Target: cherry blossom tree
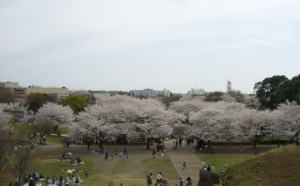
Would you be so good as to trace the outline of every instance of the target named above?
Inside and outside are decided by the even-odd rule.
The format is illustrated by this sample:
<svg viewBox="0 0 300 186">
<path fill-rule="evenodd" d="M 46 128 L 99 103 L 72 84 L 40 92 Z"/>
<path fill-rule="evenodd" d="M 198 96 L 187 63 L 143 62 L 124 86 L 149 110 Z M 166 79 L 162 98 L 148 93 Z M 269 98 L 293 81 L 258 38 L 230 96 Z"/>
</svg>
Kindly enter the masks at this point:
<svg viewBox="0 0 300 186">
<path fill-rule="evenodd" d="M 42 128 L 43 127 L 42 124 L 48 124 L 54 127 L 56 133 L 59 126 L 63 126 L 67 127 L 72 126 L 74 118 L 72 109 L 70 107 L 66 106 L 59 105 L 54 103 L 46 103 L 48 104 L 44 104 L 38 111 L 35 116 L 35 122 L 39 124 Z"/>
<path fill-rule="evenodd" d="M 225 142 L 236 141 L 241 134 L 239 127 L 236 122 L 237 115 L 241 110 L 245 109 L 245 106 L 239 103 L 221 102 L 207 103 L 207 106 L 197 112 L 193 112 L 190 114 L 190 118 L 192 125 L 191 135 L 196 136 L 200 138 L 216 141 Z"/>
<path fill-rule="evenodd" d="M 76 121 L 72 126 L 72 132 L 76 134 L 93 136 L 103 140 L 107 139 L 114 140 L 120 135 L 126 134 L 130 138 L 143 136 L 145 139 L 165 137 L 170 135 L 176 127 L 182 128 L 187 136 L 196 136 L 200 138 L 223 142 L 230 142 L 253 141 L 255 137 L 261 135 L 267 129 L 278 130 L 285 131 L 292 130 L 291 125 L 300 120 L 297 117 L 298 108 L 294 105 L 284 106 L 277 111 L 270 112 L 268 111 L 260 111 L 248 108 L 243 104 L 235 102 L 231 99 L 225 101 L 213 102 L 205 102 L 202 98 L 196 97 L 183 97 L 180 101 L 172 103 L 167 110 L 162 103 L 156 100 L 150 99 L 142 99 L 126 96 L 117 95 L 113 96 L 109 95 L 96 95 L 96 104 L 90 105 L 82 112 L 78 115 Z M 285 121 L 283 115 L 288 115 L 285 113 L 289 113 L 289 119 Z M 288 125 L 284 129 L 278 127 L 285 127 L 285 125 L 279 125 L 284 122 Z"/>
<path fill-rule="evenodd" d="M 83 135 L 95 136 L 99 139 L 103 140 L 107 137 L 114 141 L 119 135 L 126 135 L 130 138 L 136 137 L 149 139 L 154 138 L 166 137 L 172 133 L 172 126 L 184 119 L 183 115 L 172 110 L 167 110 L 161 102 L 153 99 L 142 99 L 126 96 L 114 95 L 116 96 L 104 95 L 96 95 L 96 104 L 88 106 L 85 111 L 79 114 L 77 118 L 77 122 L 73 126 L 73 133 L 79 133 Z"/>
<path fill-rule="evenodd" d="M 288 103 L 286 104 L 282 104 L 278 107 L 279 108 L 271 113 L 273 113 L 273 117 L 276 118 L 276 123 L 275 121 L 273 126 L 272 124 L 272 128 L 277 136 L 287 137 L 291 137 L 292 139 L 296 137 L 298 138 L 298 136 L 300 132 L 300 106 L 295 103 Z M 297 142 L 298 144 L 298 140 L 297 138 Z"/>
<path fill-rule="evenodd" d="M 196 112 L 208 106 L 210 104 L 206 102 L 204 102 L 202 98 L 198 97 L 197 97 L 186 96 L 182 98 L 177 102 L 175 102 L 171 104 L 170 109 L 176 111 L 177 113 L 181 113 L 188 117 L 191 112 Z"/>
<path fill-rule="evenodd" d="M 11 105 L 4 104 L 0 104 L 0 129 L 7 129 L 8 127 L 9 121 L 11 121 L 12 117 L 13 116 L 9 113 L 4 111 L 7 110 L 10 106 Z"/>
</svg>

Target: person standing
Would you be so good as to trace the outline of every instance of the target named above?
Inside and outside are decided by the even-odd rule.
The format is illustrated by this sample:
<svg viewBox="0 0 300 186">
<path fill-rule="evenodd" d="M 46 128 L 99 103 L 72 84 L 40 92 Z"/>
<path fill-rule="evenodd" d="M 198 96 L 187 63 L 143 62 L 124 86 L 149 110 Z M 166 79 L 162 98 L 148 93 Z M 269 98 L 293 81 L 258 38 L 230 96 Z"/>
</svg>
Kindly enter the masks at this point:
<svg viewBox="0 0 300 186">
<path fill-rule="evenodd" d="M 204 160 L 202 162 L 202 168 L 200 169 L 204 169 L 206 166 L 206 164 Z"/>
<path fill-rule="evenodd" d="M 182 165 L 182 170 L 187 170 L 187 166 L 185 160 Z"/>
<path fill-rule="evenodd" d="M 151 172 L 148 176 L 147 174 L 147 186 L 152 186 L 152 174 Z"/>
<path fill-rule="evenodd" d="M 128 151 L 126 147 L 123 149 L 123 153 L 126 158 L 127 160 L 128 158 Z"/>
<path fill-rule="evenodd" d="M 89 178 L 88 177 L 88 173 L 89 172 L 85 171 L 85 179 Z"/>
<path fill-rule="evenodd" d="M 181 136 L 179 139 L 179 147 L 181 147 L 183 139 Z"/>
<path fill-rule="evenodd" d="M 47 144 L 46 143 L 46 135 L 43 135 L 43 145 Z"/>
<path fill-rule="evenodd" d="M 160 185 L 162 182 L 162 177 L 163 179 L 162 174 L 160 171 L 157 175 L 157 185 L 161 186 Z"/>
<path fill-rule="evenodd" d="M 107 152 L 105 152 L 104 156 L 105 154 L 105 161 L 109 160 L 108 159 L 109 153 Z"/>
<path fill-rule="evenodd" d="M 153 159 L 154 160 L 156 160 L 156 151 L 154 149 L 152 153 Z"/>
</svg>

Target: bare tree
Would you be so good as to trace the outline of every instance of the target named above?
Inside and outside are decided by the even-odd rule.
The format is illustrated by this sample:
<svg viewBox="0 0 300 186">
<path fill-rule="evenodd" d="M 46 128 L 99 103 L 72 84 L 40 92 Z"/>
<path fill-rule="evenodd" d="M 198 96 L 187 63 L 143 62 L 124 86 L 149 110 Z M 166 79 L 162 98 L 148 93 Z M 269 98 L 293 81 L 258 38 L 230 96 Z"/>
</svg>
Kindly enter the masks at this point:
<svg viewBox="0 0 300 186">
<path fill-rule="evenodd" d="M 30 155 L 32 147 L 27 137 L 28 137 L 27 133 L 19 132 L 18 133 L 17 139 L 16 143 L 17 143 L 14 150 L 15 151 L 14 153 L 16 158 L 16 162 L 15 166 L 16 170 L 16 174 L 19 180 L 19 181 L 18 185 L 20 186 L 23 184 L 22 181 L 24 179 L 22 179 L 25 172 L 27 170 L 30 159 Z"/>
</svg>

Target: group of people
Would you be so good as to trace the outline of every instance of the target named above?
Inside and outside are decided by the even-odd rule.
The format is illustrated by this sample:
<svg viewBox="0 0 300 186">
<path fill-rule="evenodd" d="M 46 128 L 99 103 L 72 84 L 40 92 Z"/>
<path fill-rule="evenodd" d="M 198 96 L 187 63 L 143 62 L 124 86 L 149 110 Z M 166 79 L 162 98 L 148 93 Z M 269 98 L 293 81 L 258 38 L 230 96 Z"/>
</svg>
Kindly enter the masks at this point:
<svg viewBox="0 0 300 186">
<path fill-rule="evenodd" d="M 29 139 L 32 141 L 41 145 L 45 145 L 46 143 L 46 135 L 42 133 L 37 132 L 35 133 L 34 134 L 33 132 L 29 134 Z"/>
<path fill-rule="evenodd" d="M 176 139 L 173 144 L 172 150 L 176 150 L 183 145 L 182 144 L 182 143 L 184 139 L 183 137 L 179 137 L 179 139 Z"/>
<path fill-rule="evenodd" d="M 181 178 L 179 178 L 179 186 L 188 186 L 192 186 L 192 181 L 191 177 L 188 176 L 185 180 L 185 181 Z M 174 186 L 178 186 L 177 184 Z"/>
<path fill-rule="evenodd" d="M 108 161 L 110 156 L 111 159 L 114 159 L 114 157 L 119 157 L 119 159 L 123 159 L 121 158 L 123 157 L 127 159 L 129 158 L 129 152 L 127 148 L 125 147 L 124 146 L 123 150 L 115 150 L 110 153 L 110 152 L 104 150 L 104 149 L 99 151 L 97 150 L 92 151 L 92 154 L 97 154 L 95 155 L 103 154 L 104 156 L 104 160 L 107 161 Z"/>
<path fill-rule="evenodd" d="M 122 152 L 121 150 L 119 151 L 117 150 L 113 151 L 110 153 L 106 151 L 104 153 L 104 157 L 105 161 L 107 161 L 110 155 L 111 159 L 115 158 L 113 157 L 119 157 L 120 160 L 122 157 L 123 157 L 127 159 L 129 158 L 129 153 L 126 147 L 124 147 Z"/>
<path fill-rule="evenodd" d="M 185 141 L 185 143 L 187 147 L 192 145 L 193 143 L 194 145 L 194 139 L 185 137 L 180 137 L 176 139 L 173 144 L 172 150 L 176 150 L 182 146 L 184 141 Z"/>
<path fill-rule="evenodd" d="M 168 183 L 168 178 L 164 177 L 162 173 L 163 172 L 159 172 L 156 177 L 156 181 L 155 185 L 158 186 L 163 186 L 163 185 Z M 151 172 L 150 174 L 146 176 L 147 186 L 152 186 L 153 182 L 153 175 Z"/>
<path fill-rule="evenodd" d="M 196 148 L 195 146 L 196 149 L 201 151 L 205 153 L 213 153 L 213 144 L 208 140 L 206 143 L 204 140 L 200 139 L 198 139 L 197 144 Z"/>
<path fill-rule="evenodd" d="M 211 166 L 209 163 L 207 166 L 205 161 L 202 161 L 202 169 L 206 170 L 204 171 L 210 171 L 208 172 L 213 171 L 214 167 L 215 166 Z"/>
<path fill-rule="evenodd" d="M 71 140 L 68 138 L 64 138 L 63 141 L 63 148 L 69 148 L 71 143 Z"/>
<path fill-rule="evenodd" d="M 79 186 L 82 181 L 83 183 L 83 181 L 78 174 L 76 175 L 72 174 L 71 176 L 60 176 L 58 177 L 54 176 L 50 177 L 50 176 L 45 177 L 41 174 L 34 170 L 32 173 L 25 174 L 22 178 L 17 177 L 15 183 L 10 183 L 9 186 L 20 186 L 18 185 L 27 186 L 55 186 L 53 185 L 60 186 L 68 186 L 70 185 Z M 87 179 L 87 174 L 86 177 Z"/>
<path fill-rule="evenodd" d="M 162 173 L 163 172 L 159 172 L 156 177 L 156 182 L 154 183 L 153 180 L 153 175 L 151 172 L 150 174 L 146 176 L 147 186 L 152 186 L 153 182 L 154 184 L 155 186 L 160 186 L 167 185 L 168 181 L 168 178 L 164 177 Z M 191 177 L 187 177 L 184 181 L 182 178 L 179 178 L 179 183 L 174 185 L 177 186 L 192 186 L 192 181 Z"/>
<path fill-rule="evenodd" d="M 75 157 L 72 152 L 66 152 L 64 151 L 60 159 L 60 160 L 65 161 L 70 161 L 71 165 L 75 165 L 84 164 L 83 160 L 79 157 L 81 156 L 77 156 Z"/>
</svg>

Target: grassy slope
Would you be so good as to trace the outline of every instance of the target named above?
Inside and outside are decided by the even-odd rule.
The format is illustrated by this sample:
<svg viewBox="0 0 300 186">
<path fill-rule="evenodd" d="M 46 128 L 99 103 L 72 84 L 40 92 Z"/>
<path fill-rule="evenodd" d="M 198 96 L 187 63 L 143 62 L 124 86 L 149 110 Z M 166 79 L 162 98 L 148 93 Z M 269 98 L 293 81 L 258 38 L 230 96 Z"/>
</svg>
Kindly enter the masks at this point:
<svg viewBox="0 0 300 186">
<path fill-rule="evenodd" d="M 219 172 L 225 170 L 226 167 L 232 166 L 243 161 L 249 157 L 251 156 L 249 155 L 244 155 L 238 154 L 234 155 L 220 154 L 201 154 L 200 157 L 200 159 L 205 161 L 207 166 L 208 165 L 214 166 L 214 170 L 215 172 Z"/>
<path fill-rule="evenodd" d="M 250 186 L 254 185 L 258 186 L 269 185 L 296 186 L 300 185 L 300 147 L 292 146 L 286 146 L 277 148 L 248 159 L 241 163 L 227 169 L 225 176 L 224 185 L 236 185 Z"/>
</svg>

